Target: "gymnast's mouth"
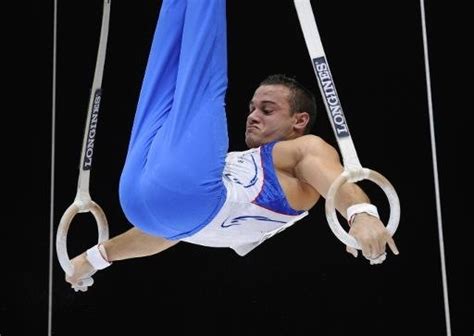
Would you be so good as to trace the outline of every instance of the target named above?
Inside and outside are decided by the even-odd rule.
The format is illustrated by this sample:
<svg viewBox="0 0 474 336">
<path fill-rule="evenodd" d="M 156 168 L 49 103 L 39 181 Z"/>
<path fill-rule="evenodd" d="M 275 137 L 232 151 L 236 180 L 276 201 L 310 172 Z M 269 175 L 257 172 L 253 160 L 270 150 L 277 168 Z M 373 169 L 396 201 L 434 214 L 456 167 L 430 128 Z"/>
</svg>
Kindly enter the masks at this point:
<svg viewBox="0 0 474 336">
<path fill-rule="evenodd" d="M 259 128 L 255 126 L 251 125 L 252 126 L 247 126 L 246 131 L 257 130 L 259 130 Z"/>
</svg>

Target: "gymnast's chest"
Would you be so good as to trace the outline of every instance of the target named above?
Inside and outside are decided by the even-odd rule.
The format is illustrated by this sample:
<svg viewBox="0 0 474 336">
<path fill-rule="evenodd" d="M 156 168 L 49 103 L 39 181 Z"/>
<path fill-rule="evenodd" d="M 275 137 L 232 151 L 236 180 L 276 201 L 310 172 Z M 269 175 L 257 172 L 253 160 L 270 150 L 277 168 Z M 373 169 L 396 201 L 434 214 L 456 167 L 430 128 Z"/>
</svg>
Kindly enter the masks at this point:
<svg viewBox="0 0 474 336">
<path fill-rule="evenodd" d="M 223 174 L 223 180 L 227 187 L 231 189 L 231 191 L 237 192 L 240 194 L 244 193 L 251 198 L 256 196 L 262 187 L 264 176 L 261 157 L 259 148 L 240 152 L 229 152 L 226 157 L 226 162 Z"/>
</svg>

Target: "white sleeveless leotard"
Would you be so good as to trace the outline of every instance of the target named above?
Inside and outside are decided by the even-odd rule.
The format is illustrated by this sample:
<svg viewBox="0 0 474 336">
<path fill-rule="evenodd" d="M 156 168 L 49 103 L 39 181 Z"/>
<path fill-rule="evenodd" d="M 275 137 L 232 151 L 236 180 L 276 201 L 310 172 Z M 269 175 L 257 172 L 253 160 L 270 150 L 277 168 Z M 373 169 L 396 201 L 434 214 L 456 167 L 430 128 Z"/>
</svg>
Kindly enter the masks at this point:
<svg viewBox="0 0 474 336">
<path fill-rule="evenodd" d="M 226 163 L 222 178 L 227 191 L 226 202 L 211 222 L 194 234 L 180 240 L 192 243 L 212 247 L 225 247 L 232 248 L 239 256 L 244 256 L 267 239 L 287 228 L 307 215 L 308 211 L 298 211 L 291 208 L 278 181 L 273 165 L 272 156 L 272 151 L 275 141 L 260 147 L 240 152 L 229 152 L 226 157 Z"/>
</svg>

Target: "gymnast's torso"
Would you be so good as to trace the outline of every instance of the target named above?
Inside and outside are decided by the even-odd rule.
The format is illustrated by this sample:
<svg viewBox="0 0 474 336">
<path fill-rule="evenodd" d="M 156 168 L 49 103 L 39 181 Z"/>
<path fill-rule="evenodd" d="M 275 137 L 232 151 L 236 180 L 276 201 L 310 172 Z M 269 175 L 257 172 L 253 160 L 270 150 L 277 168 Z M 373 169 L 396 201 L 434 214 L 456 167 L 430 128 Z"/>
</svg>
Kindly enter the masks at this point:
<svg viewBox="0 0 474 336">
<path fill-rule="evenodd" d="M 276 141 L 259 147 L 239 152 L 229 152 L 226 157 L 226 162 L 222 178 L 227 191 L 227 197 L 225 203 L 212 221 L 199 231 L 189 237 L 182 239 L 182 241 L 213 247 L 229 247 L 242 257 L 267 239 L 287 228 L 308 214 L 307 210 L 296 210 L 290 204 L 281 183 L 282 178 L 274 166 L 272 152 Z M 286 184 L 291 186 L 291 182 Z"/>
</svg>

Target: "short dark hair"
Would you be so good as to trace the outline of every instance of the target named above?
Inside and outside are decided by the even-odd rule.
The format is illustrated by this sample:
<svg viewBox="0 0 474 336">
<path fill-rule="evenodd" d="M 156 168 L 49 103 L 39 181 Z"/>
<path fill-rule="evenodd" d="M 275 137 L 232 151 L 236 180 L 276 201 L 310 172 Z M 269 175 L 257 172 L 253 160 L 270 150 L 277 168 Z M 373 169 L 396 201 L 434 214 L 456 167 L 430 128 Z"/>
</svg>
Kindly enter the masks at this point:
<svg viewBox="0 0 474 336">
<path fill-rule="evenodd" d="M 288 88 L 291 94 L 290 99 L 290 106 L 292 114 L 299 112 L 307 112 L 309 115 L 309 121 L 305 129 L 305 134 L 310 133 L 315 122 L 317 111 L 316 100 L 314 94 L 293 77 L 283 74 L 272 74 L 265 78 L 259 85 L 282 85 Z"/>
</svg>

